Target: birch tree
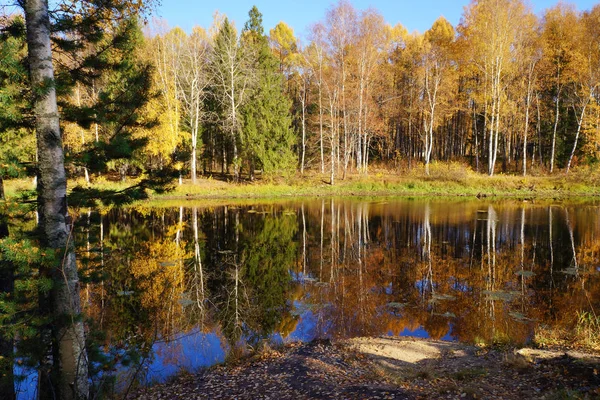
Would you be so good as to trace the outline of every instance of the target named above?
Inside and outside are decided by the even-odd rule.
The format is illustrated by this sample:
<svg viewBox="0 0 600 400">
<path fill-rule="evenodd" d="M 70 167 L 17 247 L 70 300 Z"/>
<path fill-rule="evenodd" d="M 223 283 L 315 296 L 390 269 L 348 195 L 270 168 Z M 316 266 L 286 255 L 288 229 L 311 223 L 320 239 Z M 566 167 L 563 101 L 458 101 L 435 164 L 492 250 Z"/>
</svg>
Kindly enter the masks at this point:
<svg viewBox="0 0 600 400">
<path fill-rule="evenodd" d="M 425 101 L 424 118 L 425 147 L 424 151 L 425 171 L 429 176 L 429 167 L 433 146 L 433 133 L 438 123 L 438 109 L 441 103 L 446 103 L 453 94 L 451 76 L 452 73 L 451 68 L 451 47 L 454 41 L 454 30 L 451 24 L 445 19 L 441 17 L 433 24 L 432 28 L 425 33 L 424 42 L 423 79 L 423 87 Z"/>
<path fill-rule="evenodd" d="M 57 101 L 52 53 L 50 23 L 47 0 L 21 0 L 19 4 L 23 7 L 25 13 L 31 84 L 37 96 L 33 99 L 38 157 L 38 200 L 39 226 L 42 233 L 42 244 L 58 251 L 58 263 L 51 273 L 54 284 L 51 297 L 53 311 L 58 321 L 55 336 L 58 340 L 57 359 L 53 360 L 60 377 L 57 389 L 60 399 L 72 399 L 87 398 L 89 393 L 88 372 L 88 361 L 85 345 L 85 335 L 83 322 L 80 316 L 81 312 L 79 292 L 80 286 L 73 243 L 71 239 L 72 220 L 68 214 L 64 157 Z"/>
<path fill-rule="evenodd" d="M 571 79 L 573 65 L 572 58 L 573 54 L 572 50 L 575 48 L 574 37 L 571 33 L 572 29 L 577 26 L 577 16 L 572 6 L 568 6 L 563 3 L 559 3 L 554 7 L 546 11 L 543 20 L 542 36 L 543 40 L 544 52 L 542 61 L 546 87 L 549 91 L 554 104 L 554 117 L 551 144 L 550 165 L 550 174 L 554 170 L 556 155 L 556 147 L 561 101 L 565 95 L 564 88 Z"/>
<path fill-rule="evenodd" d="M 350 120 L 347 98 L 348 60 L 348 53 L 356 34 L 357 20 L 356 11 L 348 1 L 344 0 L 340 0 L 338 4 L 327 11 L 326 16 L 327 38 L 328 36 L 330 56 L 336 76 L 335 80 L 338 86 L 339 98 L 339 103 L 343 133 L 342 139 L 343 147 L 343 172 L 345 177 L 348 167 L 352 150 Z"/>
<path fill-rule="evenodd" d="M 209 80 L 207 75 L 207 59 L 209 52 L 209 47 L 205 31 L 202 28 L 196 27 L 190 36 L 186 37 L 181 47 L 177 61 L 176 72 L 176 80 L 178 92 L 178 96 L 181 100 L 182 112 L 185 117 L 184 121 L 184 125 L 189 131 L 191 135 L 191 151 L 190 166 L 192 183 L 196 185 L 197 175 L 197 155 L 202 124 L 206 117 L 206 112 L 204 106 L 207 93 L 206 89 L 209 84 Z"/>
<path fill-rule="evenodd" d="M 240 162 L 238 148 L 241 127 L 240 110 L 247 100 L 251 84 L 249 72 L 252 48 L 241 46 L 235 27 L 225 18 L 215 38 L 214 45 L 209 57 L 209 69 L 212 89 L 211 94 L 219 105 L 221 115 L 217 116 L 219 125 L 228 135 L 231 143 L 233 155 L 234 178 L 239 181 Z M 223 150 L 223 158 L 227 152 Z"/>
<path fill-rule="evenodd" d="M 370 134 L 373 130 L 369 123 L 369 112 L 370 98 L 372 93 L 376 71 L 379 66 L 386 51 L 387 38 L 384 17 L 373 9 L 369 9 L 361 14 L 360 20 L 358 25 L 356 74 L 358 79 L 358 106 L 356 118 L 357 133 L 356 162 L 358 170 L 367 173 L 369 157 L 368 158 L 370 139 Z"/>
<path fill-rule="evenodd" d="M 572 31 L 577 41 L 577 48 L 574 50 L 576 59 L 573 83 L 572 107 L 576 118 L 577 125 L 575 137 L 566 168 L 566 173 L 568 174 L 574 158 L 580 138 L 586 115 L 590 107 L 597 103 L 598 89 L 600 85 L 600 28 L 597 26 L 600 21 L 600 6 L 596 6 L 592 11 L 584 14 L 580 19 L 578 24 Z"/>
<path fill-rule="evenodd" d="M 316 24 L 312 26 L 310 34 L 311 40 L 311 44 L 305 48 L 305 54 L 304 58 L 311 67 L 317 89 L 318 116 L 319 136 L 320 169 L 322 174 L 325 174 L 324 142 L 324 109 L 323 100 L 324 70 L 326 67 L 325 43 L 325 27 L 321 24 Z"/>
<path fill-rule="evenodd" d="M 518 47 L 519 29 L 525 17 L 529 12 L 521 0 L 473 0 L 467 9 L 461 28 L 461 34 L 467 39 L 466 43 L 469 48 L 470 60 L 478 69 L 483 83 L 485 103 L 492 109 L 486 115 L 486 124 L 488 132 L 488 173 L 491 177 L 494 173 L 499 147 L 499 139 L 502 126 L 500 121 L 504 116 L 504 110 L 506 98 L 507 77 L 511 72 L 514 61 L 517 57 L 514 51 Z"/>
</svg>

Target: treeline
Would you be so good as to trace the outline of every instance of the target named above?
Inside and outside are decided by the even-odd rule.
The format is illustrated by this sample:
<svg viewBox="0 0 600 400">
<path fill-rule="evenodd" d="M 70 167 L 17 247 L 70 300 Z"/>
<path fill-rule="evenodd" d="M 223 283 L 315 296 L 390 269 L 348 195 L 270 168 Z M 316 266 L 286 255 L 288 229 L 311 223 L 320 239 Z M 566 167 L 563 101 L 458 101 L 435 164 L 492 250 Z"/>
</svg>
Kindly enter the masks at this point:
<svg viewBox="0 0 600 400">
<path fill-rule="evenodd" d="M 426 33 L 409 33 L 402 25 L 390 26 L 375 9 L 357 11 L 349 2 L 342 0 L 328 9 L 323 19 L 309 27 L 306 44 L 299 41 L 290 27 L 282 21 L 266 35 L 259 10 L 254 6 L 240 32 L 225 16 L 217 14 L 210 29 L 197 27 L 189 34 L 178 28 L 170 29 L 158 20 L 147 24 L 145 38 L 139 32 L 116 63 L 138 72 L 147 70 L 150 86 L 127 92 L 115 90 L 132 81 L 120 72 L 108 77 L 80 81 L 61 94 L 63 112 L 88 106 L 87 124 L 76 118 L 62 119 L 66 150 L 77 161 L 71 169 L 72 175 L 89 177 L 90 145 L 120 128 L 110 114 L 103 120 L 93 112 L 99 99 L 120 100 L 113 93 L 129 93 L 130 100 L 148 98 L 143 107 L 130 107 L 138 126 L 130 132 L 142 145 L 109 161 L 103 172 L 113 171 L 123 177 L 175 166 L 182 178 L 215 173 L 253 179 L 256 170 L 266 174 L 286 174 L 309 169 L 327 175 L 332 183 L 349 172 L 367 173 L 373 163 L 386 167 L 425 165 L 426 173 L 432 160 L 462 162 L 490 175 L 500 171 L 514 173 L 567 171 L 575 165 L 596 165 L 600 149 L 600 5 L 582 13 L 562 2 L 537 17 L 522 0 L 472 0 L 456 28 L 441 16 Z M 2 133 L 2 150 L 6 159 L 21 156 L 34 161 L 33 141 L 21 130 L 21 135 Z M 2 64 L 2 93 L 16 90 L 11 62 Z M 23 45 L 3 43 L 3 57 L 23 53 Z M 82 46 L 71 58 L 83 58 L 90 49 Z M 3 176 L 14 174 L 14 168 L 3 166 Z M 54 61 L 61 65 L 70 62 L 59 54 Z M 87 157 L 74 157 L 87 148 Z M 24 146 L 15 149 L 15 140 Z"/>
<path fill-rule="evenodd" d="M 281 21 L 266 37 L 257 25 L 261 16 L 254 7 L 242 32 L 238 36 L 227 18 L 217 15 L 209 32 L 197 27 L 190 36 L 177 28 L 169 31 L 155 23 L 151 29 L 155 34 L 145 42 L 156 69 L 155 83 L 161 94 L 155 112 L 164 118 L 152 137 L 173 144 L 154 156 L 159 160 L 169 159 L 178 145 L 192 152 L 191 172 L 194 177 L 196 156 L 204 173 L 229 172 L 238 177 L 242 172 L 251 177 L 255 169 L 279 173 L 295 165 L 301 173 L 307 168 L 329 175 L 331 182 L 349 172 L 366 172 L 373 162 L 387 166 L 424 164 L 427 170 L 431 160 L 466 162 L 481 173 L 514 172 L 568 170 L 575 165 L 596 164 L 600 147 L 600 45 L 600 5 L 587 12 L 577 12 L 573 6 L 560 3 L 538 17 L 521 0 L 473 1 L 465 10 L 461 23 L 455 28 L 441 16 L 426 33 L 408 33 L 402 25 L 390 26 L 376 10 L 356 11 L 350 3 L 343 0 L 329 8 L 323 20 L 310 26 L 307 43 L 300 43 L 291 28 Z"/>
</svg>

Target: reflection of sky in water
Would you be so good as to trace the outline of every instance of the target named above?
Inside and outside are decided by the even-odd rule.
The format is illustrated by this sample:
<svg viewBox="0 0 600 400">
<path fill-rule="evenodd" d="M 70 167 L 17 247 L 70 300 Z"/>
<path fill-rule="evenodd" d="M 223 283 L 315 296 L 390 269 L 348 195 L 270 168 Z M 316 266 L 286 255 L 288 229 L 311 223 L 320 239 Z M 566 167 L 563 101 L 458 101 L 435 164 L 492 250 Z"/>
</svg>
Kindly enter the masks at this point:
<svg viewBox="0 0 600 400">
<path fill-rule="evenodd" d="M 301 310 L 304 309 L 305 311 L 300 314 L 300 318 L 297 325 L 293 332 L 292 331 L 287 340 L 288 342 L 299 341 L 305 342 L 313 340 L 316 337 L 317 333 L 316 327 L 317 323 L 317 317 L 313 311 L 305 307 L 301 302 L 295 301 L 294 303 L 294 307 Z"/>
<path fill-rule="evenodd" d="M 157 343 L 153 346 L 154 358 L 146 370 L 145 379 L 147 383 L 161 383 L 181 371 L 195 371 L 202 367 L 206 367 L 221 363 L 225 360 L 227 350 L 216 333 L 204 333 L 195 331 L 184 335 L 181 335 L 168 343 L 164 342 Z M 295 329 L 288 337 L 283 338 L 280 333 L 270 334 L 269 341 L 275 345 L 297 341 L 306 342 L 311 341 L 317 337 L 317 315 L 307 306 L 301 302 L 295 300 L 294 307 L 302 311 Z"/>
<path fill-rule="evenodd" d="M 431 281 L 427 279 L 423 279 L 421 280 L 417 280 L 414 285 L 421 292 L 431 287 Z M 434 285 L 435 287 L 435 282 Z"/>
<path fill-rule="evenodd" d="M 16 363 L 13 369 L 14 377 L 22 377 L 23 381 L 19 382 L 15 382 L 15 392 L 18 400 L 32 400 L 37 398 L 37 391 L 38 375 L 37 371 L 29 368 L 26 368 Z M 0 397 L 2 395 L 0 392 Z"/>
<path fill-rule="evenodd" d="M 194 332 L 179 336 L 168 343 L 164 342 L 154 344 L 153 349 L 154 357 L 147 369 L 145 378 L 147 382 L 151 383 L 158 382 L 163 382 L 170 377 L 183 370 L 192 372 L 198 370 L 199 368 L 211 366 L 224 361 L 225 357 L 225 351 L 219 337 L 214 333 L 206 333 L 195 331 Z"/>
<path fill-rule="evenodd" d="M 426 339 L 430 339 L 430 336 L 426 330 L 422 327 L 412 330 L 406 328 L 398 335 L 401 337 L 414 337 Z M 448 332 L 439 340 L 446 341 L 455 341 L 455 338 L 451 335 L 452 329 L 452 324 L 450 324 Z M 392 331 L 388 332 L 388 336 L 393 336 Z"/>
<path fill-rule="evenodd" d="M 193 372 L 203 367 L 208 367 L 225 361 L 226 352 L 220 338 L 214 333 L 205 333 L 194 329 L 194 331 L 178 335 L 175 339 L 168 342 L 158 342 L 153 345 L 153 357 L 142 373 L 141 379 L 147 383 L 160 383 L 164 382 L 181 371 Z M 15 376 L 23 375 L 25 381 L 15 384 L 17 395 L 17 400 L 34 400 L 37 396 L 37 371 L 29 369 L 16 365 L 14 369 Z M 117 385 L 121 390 L 125 390 L 129 382 L 131 370 L 122 367 L 116 374 L 124 381 Z"/>
</svg>

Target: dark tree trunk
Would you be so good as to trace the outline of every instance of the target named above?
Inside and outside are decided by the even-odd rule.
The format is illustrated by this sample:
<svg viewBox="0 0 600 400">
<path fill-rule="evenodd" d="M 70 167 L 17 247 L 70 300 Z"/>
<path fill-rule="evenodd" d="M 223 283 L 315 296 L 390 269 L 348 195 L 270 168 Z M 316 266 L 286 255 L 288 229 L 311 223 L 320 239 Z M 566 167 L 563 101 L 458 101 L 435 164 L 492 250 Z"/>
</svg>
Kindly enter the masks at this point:
<svg viewBox="0 0 600 400">
<path fill-rule="evenodd" d="M 0 329 L 0 355 L 2 358 L 0 361 L 0 393 L 3 399 L 10 400 L 14 400 L 16 397 L 14 389 L 14 382 L 13 363 L 14 359 L 13 354 L 14 342 L 10 335 L 4 329 Z M 12 263 L 2 262 L 0 265 L 0 293 L 12 293 L 14 289 L 14 276 Z M 8 237 L 9 233 L 7 222 L 4 216 L 0 216 L 0 239 Z M 4 200 L 3 183 L 0 177 L 0 199 Z"/>
</svg>

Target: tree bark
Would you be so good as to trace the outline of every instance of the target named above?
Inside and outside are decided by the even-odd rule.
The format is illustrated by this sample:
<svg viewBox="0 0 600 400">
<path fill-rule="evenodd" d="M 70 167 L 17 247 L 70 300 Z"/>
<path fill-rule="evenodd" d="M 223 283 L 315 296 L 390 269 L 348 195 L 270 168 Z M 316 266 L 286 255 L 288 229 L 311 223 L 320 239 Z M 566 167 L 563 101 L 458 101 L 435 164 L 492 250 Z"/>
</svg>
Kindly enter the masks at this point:
<svg viewBox="0 0 600 400">
<path fill-rule="evenodd" d="M 572 162 L 577 146 L 580 135 L 581 129 L 587 106 L 587 101 L 586 101 L 582 108 L 580 117 L 578 119 L 576 116 L 577 120 L 577 130 L 575 139 L 574 143 L 568 162 L 566 169 L 566 174 L 568 174 L 571 166 Z M 574 112 L 576 112 L 575 107 L 574 108 Z"/>
<path fill-rule="evenodd" d="M 554 169 L 555 152 L 556 144 L 556 139 L 557 131 L 559 120 L 559 105 L 561 89 L 559 84 L 557 92 L 555 103 L 555 118 L 553 130 L 552 141 L 551 153 L 550 164 L 550 173 L 552 173 Z M 560 80 L 560 71 L 558 75 L 558 80 Z"/>
<path fill-rule="evenodd" d="M 3 357 L 0 361 L 0 391 L 3 399 L 10 400 L 16 399 L 14 387 L 14 379 L 13 366 L 14 358 L 13 354 L 14 344 L 14 340 L 8 336 L 0 335 L 0 357 Z M 14 290 L 14 266 L 9 262 L 4 261 L 0 267 L 0 293 L 12 293 Z M 4 216 L 0 216 L 0 239 L 8 237 L 9 231 L 7 221 Z M 2 179 L 0 176 L 0 200 L 4 200 Z"/>
<path fill-rule="evenodd" d="M 79 283 L 75 255 L 71 238 L 71 221 L 67 211 L 66 178 L 64 164 L 64 155 L 60 128 L 53 68 L 50 35 L 50 24 L 47 0 L 22 0 L 22 4 L 25 12 L 27 34 L 28 56 L 33 92 L 38 94 L 34 100 L 34 109 L 38 156 L 38 199 L 39 227 L 43 245 L 58 251 L 60 261 L 51 272 L 54 283 L 51 295 L 52 310 L 56 319 L 53 342 L 59 347 L 54 352 L 57 356 L 53 361 L 58 380 L 55 389 L 61 399 L 72 399 L 87 398 L 89 394 L 88 373 L 88 361 L 85 346 L 84 327 L 80 317 Z"/>
</svg>

